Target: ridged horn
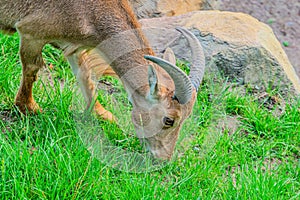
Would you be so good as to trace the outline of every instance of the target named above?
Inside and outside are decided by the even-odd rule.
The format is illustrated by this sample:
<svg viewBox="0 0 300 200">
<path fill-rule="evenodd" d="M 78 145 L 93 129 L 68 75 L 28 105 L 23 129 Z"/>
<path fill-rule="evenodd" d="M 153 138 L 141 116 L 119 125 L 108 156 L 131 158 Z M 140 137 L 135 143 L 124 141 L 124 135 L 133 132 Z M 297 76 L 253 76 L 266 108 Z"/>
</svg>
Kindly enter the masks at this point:
<svg viewBox="0 0 300 200">
<path fill-rule="evenodd" d="M 189 45 L 191 49 L 192 55 L 192 61 L 190 69 L 190 73 L 189 75 L 191 83 L 193 84 L 196 90 L 198 90 L 199 87 L 203 78 L 204 73 L 205 69 L 205 58 L 202 46 L 197 38 L 193 33 L 186 29 L 181 27 L 176 27 L 176 30 L 183 34 L 184 36 L 188 41 Z"/>
<path fill-rule="evenodd" d="M 189 78 L 181 69 L 167 61 L 158 57 L 147 55 L 145 55 L 144 58 L 151 61 L 155 63 L 161 67 L 170 75 L 174 82 L 175 86 L 175 93 L 174 98 L 176 98 L 180 104 L 185 104 L 190 101 L 192 94 L 193 86 Z"/>
</svg>

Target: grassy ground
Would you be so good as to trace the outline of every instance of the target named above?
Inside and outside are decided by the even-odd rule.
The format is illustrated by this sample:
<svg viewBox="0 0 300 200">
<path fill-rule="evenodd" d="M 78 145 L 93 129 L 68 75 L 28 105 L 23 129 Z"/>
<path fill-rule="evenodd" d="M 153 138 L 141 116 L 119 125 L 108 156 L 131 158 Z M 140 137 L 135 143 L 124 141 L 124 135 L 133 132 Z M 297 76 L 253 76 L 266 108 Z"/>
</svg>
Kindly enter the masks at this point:
<svg viewBox="0 0 300 200">
<path fill-rule="evenodd" d="M 59 52 L 54 50 L 49 46 L 45 48 L 44 55 L 48 68 L 44 69 L 34 88 L 35 99 L 43 109 L 43 113 L 33 116 L 21 116 L 13 106 L 14 96 L 17 91 L 20 80 L 21 68 L 18 56 L 18 40 L 16 34 L 12 37 L 0 35 L 1 50 L 0 57 L 0 199 L 300 199 L 300 136 L 300 99 L 283 99 L 271 90 L 257 95 L 250 89 L 242 92 L 233 86 L 214 77 L 207 77 L 200 88 L 196 105 L 192 116 L 187 122 L 181 133 L 181 138 L 177 148 L 179 157 L 159 170 L 140 173 L 128 173 L 111 167 L 93 154 L 82 139 L 82 133 L 95 129 L 101 134 L 106 134 L 112 143 L 129 151 L 142 151 L 129 123 L 130 106 L 121 86 L 117 80 L 109 79 L 113 84 L 109 87 L 115 90 L 112 95 L 108 94 L 98 98 L 114 112 L 121 117 L 126 115 L 119 127 L 99 121 L 95 125 L 89 121 L 81 118 L 82 111 L 78 111 L 73 99 L 77 92 L 76 81 L 68 65 Z M 117 104 L 119 109 L 112 109 Z"/>
</svg>

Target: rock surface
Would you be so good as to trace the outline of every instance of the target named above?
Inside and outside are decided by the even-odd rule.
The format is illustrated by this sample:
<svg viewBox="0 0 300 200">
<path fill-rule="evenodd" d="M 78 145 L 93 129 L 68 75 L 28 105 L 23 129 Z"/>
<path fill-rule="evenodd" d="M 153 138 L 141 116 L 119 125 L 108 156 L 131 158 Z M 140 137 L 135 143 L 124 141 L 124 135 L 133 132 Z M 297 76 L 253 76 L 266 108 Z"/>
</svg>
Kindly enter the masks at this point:
<svg viewBox="0 0 300 200">
<path fill-rule="evenodd" d="M 130 0 L 131 3 L 133 7 L 138 18 L 149 18 L 153 17 L 170 16 L 174 16 L 186 13 L 191 11 L 211 9 L 218 9 L 219 4 L 219 0 Z"/>
<path fill-rule="evenodd" d="M 276 0 L 276 4 L 273 0 L 249 0 L 245 1 L 235 0 L 220 0 L 219 10 L 223 10 L 237 12 L 242 12 L 248 14 L 265 23 L 269 25 L 273 30 L 276 36 L 280 42 L 289 59 L 297 74 L 300 78 L 300 61 L 299 57 L 300 53 L 300 2 L 299 0 L 288 0 L 288 4 L 286 0 Z"/>
<path fill-rule="evenodd" d="M 177 57 L 189 60 L 190 54 L 187 50 L 188 48 L 186 40 L 174 28 L 178 26 L 185 27 L 191 30 L 197 37 L 203 46 L 206 59 L 207 69 L 212 70 L 218 69 L 224 76 L 241 84 L 247 84 L 259 89 L 273 87 L 278 87 L 280 91 L 286 93 L 291 92 L 300 94 L 300 81 L 281 46 L 270 27 L 260 22 L 256 19 L 246 14 L 229 12 L 213 11 L 198 11 L 179 16 L 147 19 L 140 20 L 145 33 L 155 51 L 160 54 L 169 46 L 173 49 Z"/>
</svg>

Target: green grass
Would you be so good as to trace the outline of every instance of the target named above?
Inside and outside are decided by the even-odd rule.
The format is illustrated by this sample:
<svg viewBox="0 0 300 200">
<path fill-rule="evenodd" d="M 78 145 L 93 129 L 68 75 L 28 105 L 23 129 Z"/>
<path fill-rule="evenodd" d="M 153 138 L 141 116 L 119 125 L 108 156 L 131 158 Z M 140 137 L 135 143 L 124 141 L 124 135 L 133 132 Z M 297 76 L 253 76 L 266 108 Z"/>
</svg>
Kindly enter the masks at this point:
<svg viewBox="0 0 300 200">
<path fill-rule="evenodd" d="M 48 66 L 52 63 L 54 69 L 43 70 L 34 88 L 35 99 L 43 109 L 43 113 L 32 116 L 21 116 L 13 106 L 14 97 L 19 87 L 21 67 L 18 55 L 18 37 L 0 35 L 0 167 L 0 199 L 300 199 L 300 193 L 300 102 L 299 98 L 284 99 L 279 96 L 280 101 L 276 101 L 269 106 L 272 93 L 258 99 L 256 95 L 245 92 L 218 78 L 207 75 L 200 89 L 194 111 L 181 133 L 180 142 L 177 146 L 179 157 L 159 170 L 140 173 L 129 173 L 115 169 L 92 154 L 82 140 L 83 134 L 89 131 L 107 136 L 112 144 L 127 150 L 141 152 L 143 151 L 134 135 L 130 121 L 130 106 L 123 89 L 118 80 L 108 79 L 117 91 L 112 96 L 100 90 L 99 100 L 120 117 L 121 126 L 117 126 L 100 121 L 85 115 L 73 99 L 78 89 L 75 78 L 60 52 L 48 46 L 44 48 L 44 57 Z M 225 124 L 236 122 L 235 129 Z"/>
</svg>

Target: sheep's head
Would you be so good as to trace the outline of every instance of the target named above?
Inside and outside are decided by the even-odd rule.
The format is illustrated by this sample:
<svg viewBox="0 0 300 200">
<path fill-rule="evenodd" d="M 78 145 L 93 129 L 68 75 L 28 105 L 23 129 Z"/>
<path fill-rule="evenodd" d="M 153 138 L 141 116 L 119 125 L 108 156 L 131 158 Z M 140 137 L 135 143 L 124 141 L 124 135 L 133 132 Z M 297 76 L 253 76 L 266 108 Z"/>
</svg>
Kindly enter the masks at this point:
<svg viewBox="0 0 300 200">
<path fill-rule="evenodd" d="M 180 69 L 175 64 L 176 60 L 171 51 L 167 50 L 163 59 L 152 56 L 145 56 L 146 59 L 156 63 L 153 65 L 149 65 L 148 72 L 148 78 L 149 86 L 146 98 L 140 98 L 135 95 L 133 102 L 132 120 L 136 129 L 137 135 L 154 157 L 165 160 L 169 160 L 172 156 L 180 130 L 184 122 L 191 113 L 196 97 L 198 88 L 201 82 L 203 76 L 205 61 L 201 45 L 195 36 L 186 29 L 178 28 L 177 30 L 181 32 L 188 40 L 192 50 L 193 59 L 189 77 Z"/>
</svg>

